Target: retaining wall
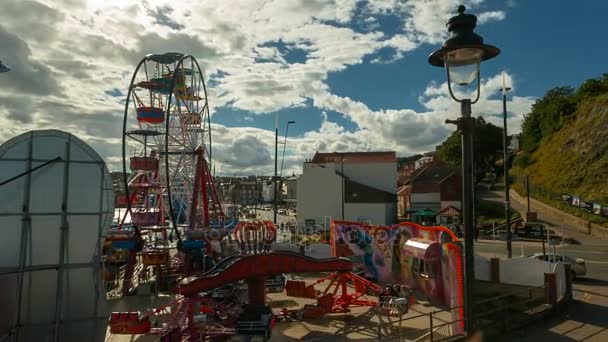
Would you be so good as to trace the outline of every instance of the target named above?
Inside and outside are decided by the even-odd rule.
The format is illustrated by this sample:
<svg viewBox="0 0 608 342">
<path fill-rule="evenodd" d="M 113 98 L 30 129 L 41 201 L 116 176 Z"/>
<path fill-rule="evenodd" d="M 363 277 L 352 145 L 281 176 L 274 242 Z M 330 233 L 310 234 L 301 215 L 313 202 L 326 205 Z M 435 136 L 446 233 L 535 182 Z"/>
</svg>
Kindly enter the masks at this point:
<svg viewBox="0 0 608 342">
<path fill-rule="evenodd" d="M 537 212 L 551 221 L 558 222 L 562 222 L 566 225 L 578 231 L 595 237 L 608 238 L 608 227 L 593 223 L 581 218 L 561 211 L 535 199 L 531 197 L 530 200 L 531 207 Z M 519 195 L 515 190 L 511 189 L 510 192 L 511 199 L 523 205 L 527 205 L 527 199 Z"/>
</svg>

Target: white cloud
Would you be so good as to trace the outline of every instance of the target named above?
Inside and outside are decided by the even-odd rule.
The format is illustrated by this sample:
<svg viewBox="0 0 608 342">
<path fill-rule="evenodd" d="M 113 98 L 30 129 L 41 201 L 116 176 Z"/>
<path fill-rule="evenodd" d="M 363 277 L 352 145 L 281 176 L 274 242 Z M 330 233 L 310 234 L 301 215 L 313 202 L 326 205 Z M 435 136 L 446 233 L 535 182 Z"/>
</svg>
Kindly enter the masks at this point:
<svg viewBox="0 0 608 342">
<path fill-rule="evenodd" d="M 3 53 L 2 60 L 14 70 L 0 77 L 0 127 L 0 143 L 21 130 L 52 127 L 70 131 L 93 145 L 114 169 L 119 167 L 123 99 L 105 92 L 117 89 L 125 94 L 135 65 L 143 55 L 154 52 L 181 51 L 192 54 L 198 59 L 207 80 L 211 113 L 224 105 L 249 112 L 243 122 L 253 122 L 252 114 L 263 114 L 291 107 L 314 105 L 317 110 L 331 110 L 342 114 L 357 127 L 352 132 L 334 122 L 329 122 L 325 112 L 320 128 L 289 139 L 285 170 L 295 171 L 302 160 L 310 157 L 315 150 L 351 150 L 394 149 L 401 153 L 418 152 L 431 148 L 451 130 L 442 122 L 458 105 L 449 102 L 443 85 L 430 84 L 421 98 L 426 112 L 420 113 L 407 108 L 372 110 L 364 103 L 334 94 L 325 83 L 329 74 L 343 71 L 371 56 L 384 63 L 399 59 L 423 43 L 436 43 L 445 38 L 445 20 L 455 14 L 456 2 L 441 0 L 380 0 L 365 2 L 354 0 L 265 0 L 238 1 L 209 0 L 190 3 L 167 0 L 42 0 L 36 1 L 4 0 L 0 14 L 0 43 Z M 273 132 L 255 128 L 214 125 L 214 159 L 252 173 L 269 172 L 265 165 L 274 145 Z M 392 13 L 401 20 L 401 32 L 389 35 L 381 31 L 377 18 Z M 527 109 L 532 99 L 514 96 L 512 109 L 518 115 Z M 480 23 L 504 19 L 504 11 L 486 11 L 479 14 Z M 499 112 L 497 104 L 490 99 L 483 98 L 474 108 L 492 113 Z M 363 21 L 369 25 L 363 34 L 354 30 L 352 22 L 358 9 L 362 10 Z M 288 50 L 299 49 L 305 57 L 303 61 L 289 63 L 283 46 Z M 389 60 L 380 60 L 374 54 L 386 47 L 395 51 Z M 465 5 L 478 8 L 484 0 L 468 0 Z M 484 89 L 496 88 L 492 77 L 484 85 Z M 236 157 L 241 153 L 249 154 L 242 159 Z"/>
<path fill-rule="evenodd" d="M 503 11 L 489 11 L 491 12 L 487 12 L 481 13 L 478 17 L 478 23 L 483 24 L 491 21 L 498 20 L 498 21 L 503 20 L 506 18 L 506 13 Z"/>
</svg>

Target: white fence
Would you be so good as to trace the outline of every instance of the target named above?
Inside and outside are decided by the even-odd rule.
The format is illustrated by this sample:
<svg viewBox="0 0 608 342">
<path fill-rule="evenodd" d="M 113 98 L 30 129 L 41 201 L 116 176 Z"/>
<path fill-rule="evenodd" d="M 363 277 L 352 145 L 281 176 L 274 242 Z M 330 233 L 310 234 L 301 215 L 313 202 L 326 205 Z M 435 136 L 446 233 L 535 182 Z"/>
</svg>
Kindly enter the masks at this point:
<svg viewBox="0 0 608 342">
<path fill-rule="evenodd" d="M 491 279 L 491 271 L 490 260 L 484 257 L 477 255 L 475 255 L 475 263 L 474 267 L 475 271 L 475 277 L 477 280 L 490 281 Z"/>
<path fill-rule="evenodd" d="M 556 277 L 557 297 L 559 301 L 566 292 L 566 286 L 567 276 L 563 263 L 551 263 L 537 259 L 523 258 L 515 258 L 511 259 L 500 259 L 500 282 L 506 284 L 530 286 L 540 286 L 544 285 L 544 273 L 555 273 Z M 477 280 L 491 281 L 491 269 L 490 260 L 477 254 L 475 257 L 475 276 Z"/>
</svg>

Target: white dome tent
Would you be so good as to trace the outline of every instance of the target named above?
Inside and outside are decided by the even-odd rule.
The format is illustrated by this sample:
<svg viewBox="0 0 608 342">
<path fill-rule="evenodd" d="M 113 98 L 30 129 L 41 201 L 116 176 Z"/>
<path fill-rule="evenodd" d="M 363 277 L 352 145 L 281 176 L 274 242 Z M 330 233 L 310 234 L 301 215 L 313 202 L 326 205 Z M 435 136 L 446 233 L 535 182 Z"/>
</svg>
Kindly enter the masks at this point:
<svg viewBox="0 0 608 342">
<path fill-rule="evenodd" d="M 0 277 L 0 341 L 103 341 L 106 328 L 107 310 L 100 271 L 99 254 L 103 236 L 113 217 L 114 199 L 111 177 L 103 160 L 91 147 L 73 135 L 57 130 L 41 130 L 28 132 L 13 138 L 0 146 Z"/>
</svg>

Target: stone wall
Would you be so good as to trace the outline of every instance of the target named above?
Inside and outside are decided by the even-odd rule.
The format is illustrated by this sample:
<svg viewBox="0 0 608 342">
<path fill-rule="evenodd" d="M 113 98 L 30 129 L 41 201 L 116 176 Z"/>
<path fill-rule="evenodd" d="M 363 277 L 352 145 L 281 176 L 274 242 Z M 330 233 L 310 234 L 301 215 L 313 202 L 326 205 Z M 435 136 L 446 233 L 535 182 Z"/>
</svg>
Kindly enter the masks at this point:
<svg viewBox="0 0 608 342">
<path fill-rule="evenodd" d="M 540 214 L 550 221 L 561 222 L 568 226 L 581 232 L 595 237 L 608 238 L 608 227 L 593 223 L 586 220 L 561 211 L 535 199 L 530 198 L 531 207 Z M 527 199 L 519 195 L 515 190 L 511 189 L 510 194 L 512 200 L 518 202 L 523 205 L 526 205 Z"/>
</svg>

